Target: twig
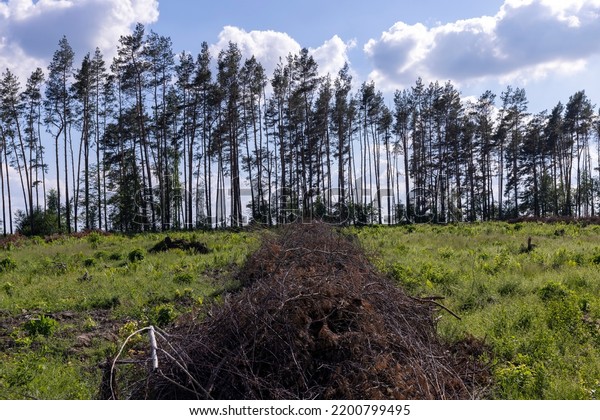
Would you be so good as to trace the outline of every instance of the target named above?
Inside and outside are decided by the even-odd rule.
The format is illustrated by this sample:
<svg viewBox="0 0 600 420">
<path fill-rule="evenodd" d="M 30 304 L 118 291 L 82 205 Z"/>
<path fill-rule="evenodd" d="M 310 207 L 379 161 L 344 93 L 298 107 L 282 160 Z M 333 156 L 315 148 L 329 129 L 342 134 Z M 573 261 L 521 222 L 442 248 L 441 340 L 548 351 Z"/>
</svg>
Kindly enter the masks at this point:
<svg viewBox="0 0 600 420">
<path fill-rule="evenodd" d="M 445 310 L 453 316 L 459 320 L 462 320 L 460 316 L 459 316 L 454 312 L 445 306 L 435 300 L 431 298 L 421 298 L 410 296 L 408 296 L 412 299 L 422 303 L 432 303 L 436 305 Z M 436 297 L 434 298 L 438 298 L 440 297 Z"/>
</svg>

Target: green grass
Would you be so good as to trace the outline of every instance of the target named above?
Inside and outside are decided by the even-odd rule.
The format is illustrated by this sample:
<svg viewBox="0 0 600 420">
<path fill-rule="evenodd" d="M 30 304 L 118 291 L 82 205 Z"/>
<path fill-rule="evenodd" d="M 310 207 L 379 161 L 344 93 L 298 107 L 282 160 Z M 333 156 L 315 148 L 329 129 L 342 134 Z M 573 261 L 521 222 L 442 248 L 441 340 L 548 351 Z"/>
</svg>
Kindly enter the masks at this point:
<svg viewBox="0 0 600 420">
<path fill-rule="evenodd" d="M 0 399 L 87 399 L 97 397 L 101 376 L 98 367 L 128 335 L 127 325 L 141 327 L 148 325 L 166 326 L 181 314 L 192 311 L 208 299 L 236 285 L 231 275 L 258 243 L 258 235 L 254 233 L 215 232 L 170 234 L 174 238 L 194 239 L 205 243 L 212 252 L 202 255 L 176 249 L 154 254 L 147 251 L 156 243 L 165 238 L 165 234 L 147 234 L 131 236 L 93 234 L 85 238 L 62 238 L 48 244 L 39 238 L 25 241 L 23 245 L 0 251 L 0 309 Z"/>
<path fill-rule="evenodd" d="M 356 235 L 376 266 L 413 296 L 444 295 L 443 304 L 460 316 L 461 321 L 441 310 L 438 331 L 443 339 L 452 342 L 471 335 L 483 339 L 491 351 L 485 360 L 491 365 L 494 382 L 490 397 L 501 399 L 595 399 L 600 392 L 600 232 L 599 226 L 489 223 L 474 224 L 347 228 L 346 233 Z M 225 290 L 237 287 L 232 275 L 259 243 L 259 234 L 248 232 L 197 232 L 170 234 L 174 238 L 194 239 L 205 243 L 212 252 L 202 255 L 176 250 L 153 254 L 147 251 L 166 235 L 158 234 L 100 236 L 96 234 L 81 239 L 65 238 L 47 244 L 41 239 L 31 239 L 0 253 L 0 399 L 97 399 L 101 375 L 98 365 L 106 361 L 132 332 L 149 325 L 168 327 L 181 314 L 192 313 Z M 145 344 L 143 337 L 136 337 L 126 351 Z M 528 236 L 536 246 L 531 252 L 525 252 Z"/>
<path fill-rule="evenodd" d="M 593 399 L 600 393 L 600 267 L 600 230 L 598 226 L 484 223 L 482 224 L 435 226 L 422 225 L 405 227 L 351 229 L 358 236 L 378 267 L 414 296 L 444 295 L 444 305 L 460 315 L 460 321 L 444 312 L 440 312 L 439 334 L 450 343 L 471 334 L 485 341 L 491 350 L 490 361 L 495 382 L 491 397 L 505 399 Z M 536 246 L 531 252 L 525 252 L 528 236 Z"/>
</svg>

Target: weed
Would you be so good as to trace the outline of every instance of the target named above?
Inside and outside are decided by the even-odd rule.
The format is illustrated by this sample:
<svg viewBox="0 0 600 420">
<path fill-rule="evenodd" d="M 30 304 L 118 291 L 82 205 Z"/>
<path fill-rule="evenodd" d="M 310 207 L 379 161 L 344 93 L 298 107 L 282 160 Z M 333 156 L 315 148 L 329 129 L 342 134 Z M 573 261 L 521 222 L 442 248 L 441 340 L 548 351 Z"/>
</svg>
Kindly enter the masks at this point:
<svg viewBox="0 0 600 420">
<path fill-rule="evenodd" d="M 46 337 L 51 336 L 60 323 L 54 319 L 42 315 L 37 319 L 32 319 L 23 324 L 23 329 L 31 336 L 42 335 Z"/>
<path fill-rule="evenodd" d="M 508 296 L 512 296 L 518 293 L 520 289 L 519 283 L 518 282 L 509 280 L 502 283 L 498 289 L 498 293 L 503 297 Z"/>
<path fill-rule="evenodd" d="M 94 258 L 87 258 L 83 260 L 83 266 L 86 267 L 91 267 L 95 266 L 96 262 Z"/>
<path fill-rule="evenodd" d="M 123 255 L 119 252 L 112 252 L 108 257 L 109 260 L 113 261 L 117 261 L 121 260 L 122 256 Z"/>
<path fill-rule="evenodd" d="M 98 325 L 97 323 L 92 317 L 88 316 L 84 321 L 83 325 L 82 326 L 85 332 L 90 332 L 96 329 Z"/>
<path fill-rule="evenodd" d="M 101 240 L 101 235 L 97 232 L 92 232 L 87 236 L 87 240 L 90 244 L 92 248 L 92 249 L 96 249 L 98 246 Z"/>
<path fill-rule="evenodd" d="M 499 396 L 504 399 L 535 399 L 540 397 L 537 392 L 536 385 L 535 371 L 529 367 L 523 364 L 515 365 L 510 363 L 505 366 L 496 369 L 495 376 L 500 394 Z"/>
<path fill-rule="evenodd" d="M 163 327 L 167 325 L 174 320 L 176 316 L 175 309 L 172 304 L 166 303 L 158 306 L 154 308 L 153 313 L 153 323 L 159 327 Z"/>
<path fill-rule="evenodd" d="M 543 302 L 547 302 L 553 300 L 561 300 L 565 298 L 569 295 L 569 291 L 565 286 L 560 283 L 554 281 L 550 281 L 543 286 L 539 291 L 539 295 Z"/>
<path fill-rule="evenodd" d="M 4 283 L 2 287 L 7 296 L 12 297 L 14 292 L 14 284 L 8 281 Z"/>
<path fill-rule="evenodd" d="M 193 281 L 194 277 L 189 273 L 179 273 L 181 274 L 177 274 L 174 278 L 173 281 L 178 284 L 191 284 Z"/>
<path fill-rule="evenodd" d="M 138 248 L 133 250 L 128 254 L 128 260 L 133 263 L 134 262 L 141 261 L 145 259 L 144 251 Z"/>
<path fill-rule="evenodd" d="M 5 259 L 0 260 L 0 273 L 2 272 L 6 272 L 14 270 L 17 268 L 17 264 L 15 260 L 14 259 L 10 257 L 3 258 Z"/>
<path fill-rule="evenodd" d="M 121 299 L 117 296 L 111 296 L 111 297 L 95 299 L 92 303 L 92 308 L 97 309 L 113 309 L 120 305 L 121 303 Z"/>
</svg>

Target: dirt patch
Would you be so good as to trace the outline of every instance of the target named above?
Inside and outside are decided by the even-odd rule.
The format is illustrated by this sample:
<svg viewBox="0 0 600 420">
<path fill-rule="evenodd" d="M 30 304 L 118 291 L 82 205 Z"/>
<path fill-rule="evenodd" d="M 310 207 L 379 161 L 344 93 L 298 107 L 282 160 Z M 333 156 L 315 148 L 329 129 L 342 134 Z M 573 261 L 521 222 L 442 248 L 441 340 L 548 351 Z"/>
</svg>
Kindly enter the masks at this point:
<svg viewBox="0 0 600 420">
<path fill-rule="evenodd" d="M 375 270 L 355 241 L 337 234 L 324 225 L 297 225 L 282 230 L 280 236 L 265 236 L 262 247 L 251 256 L 239 274 L 244 289 L 227 297 L 221 305 L 211 307 L 200 322 L 195 316 L 183 319 L 168 333 L 158 335 L 159 367 L 134 386 L 126 384 L 132 398 L 167 399 L 465 399 L 481 397 L 489 381 L 489 372 L 478 360 L 485 347 L 475 339 L 466 340 L 451 347 L 445 345 L 437 338 L 435 320 L 441 308 L 411 298 Z"/>
<path fill-rule="evenodd" d="M 192 251 L 201 254 L 205 254 L 210 252 L 206 245 L 198 241 L 192 241 L 184 239 L 172 239 L 168 236 L 162 240 L 155 244 L 148 252 L 154 253 L 163 252 L 167 251 L 171 249 L 179 249 L 188 251 Z"/>
</svg>

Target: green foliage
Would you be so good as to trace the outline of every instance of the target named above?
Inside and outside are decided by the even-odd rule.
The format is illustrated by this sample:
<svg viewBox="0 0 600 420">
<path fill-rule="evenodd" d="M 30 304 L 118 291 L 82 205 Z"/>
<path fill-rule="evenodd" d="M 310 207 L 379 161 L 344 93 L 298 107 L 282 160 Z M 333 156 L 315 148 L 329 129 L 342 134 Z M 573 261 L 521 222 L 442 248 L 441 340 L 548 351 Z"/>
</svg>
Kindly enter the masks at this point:
<svg viewBox="0 0 600 420">
<path fill-rule="evenodd" d="M 58 321 L 46 316 L 42 315 L 37 319 L 32 319 L 24 323 L 22 327 L 29 335 L 34 336 L 38 335 L 42 335 L 46 337 L 51 336 L 59 325 Z"/>
<path fill-rule="evenodd" d="M 17 264 L 15 260 L 14 259 L 10 257 L 3 258 L 5 259 L 0 260 L 0 273 L 14 270 L 17 268 Z"/>
<path fill-rule="evenodd" d="M 228 285 L 232 274 L 259 241 L 256 233 L 198 232 L 193 234 L 181 233 L 177 237 L 204 243 L 214 251 L 206 255 L 175 250 L 169 253 L 151 254 L 144 251 L 166 235 L 160 234 L 146 234 L 133 236 L 103 235 L 96 241 L 93 233 L 79 237 L 61 237 L 49 242 L 38 238 L 24 239 L 7 254 L 2 255 L 11 271 L 0 274 L 0 324 L 16 326 L 6 333 L 12 345 L 3 347 L 0 357 L 0 399 L 47 398 L 96 398 L 102 375 L 97 365 L 116 354 L 117 346 L 112 337 L 115 331 L 119 331 L 119 340 L 124 340 L 128 334 L 146 325 L 169 325 L 177 315 L 191 311 L 203 304 L 205 299 Z M 147 344 L 147 337 L 143 334 L 133 338 L 128 347 Z M 29 321 L 19 321 L 24 313 L 42 313 L 44 317 L 35 316 Z M 143 264 L 130 263 L 129 253 L 133 250 L 132 259 L 139 262 L 139 255 L 144 257 Z M 83 271 L 91 281 L 81 281 Z M 215 256 L 219 265 L 212 264 Z"/>
<path fill-rule="evenodd" d="M 504 399 L 545 399 L 590 398 L 597 393 L 600 368 L 600 275 L 596 263 L 599 254 L 600 230 L 593 226 L 563 225 L 556 226 L 522 222 L 518 227 L 507 223 L 482 223 L 447 225 L 415 225 L 415 229 L 407 234 L 406 227 L 372 229 L 368 226 L 356 232 L 365 249 L 374 255 L 374 261 L 413 296 L 444 296 L 443 304 L 461 316 L 461 322 L 441 311 L 438 327 L 440 334 L 451 343 L 471 334 L 483 340 L 490 346 L 489 363 L 494 367 L 492 397 Z M 529 236 L 537 246 L 531 252 L 521 253 L 520 248 Z"/>
<path fill-rule="evenodd" d="M 128 256 L 128 260 L 133 263 L 134 262 L 136 262 L 144 260 L 145 256 L 145 254 L 143 250 L 138 248 L 129 252 Z"/>
<path fill-rule="evenodd" d="M 20 210 L 16 212 L 16 229 L 19 234 L 26 236 L 48 236 L 59 232 L 57 218 L 56 214 L 49 211 L 45 211 L 42 209 L 38 208 L 33 210 L 33 214 L 28 214 Z"/>
<path fill-rule="evenodd" d="M 546 302 L 554 300 L 563 300 L 569 295 L 569 291 L 562 284 L 555 281 L 551 281 L 547 283 L 540 289 L 539 294 L 542 301 Z"/>
<path fill-rule="evenodd" d="M 93 267 L 96 263 L 95 259 L 90 257 L 83 260 L 83 266 L 86 267 Z"/>
<path fill-rule="evenodd" d="M 563 225 L 565 233 L 556 237 L 557 226 L 524 223 L 517 232 L 508 223 L 482 223 L 472 225 L 373 227 L 349 228 L 343 231 L 356 237 L 372 257 L 372 262 L 412 296 L 444 296 L 443 304 L 462 317 L 460 322 L 441 310 L 438 330 L 444 339 L 452 343 L 470 334 L 484 340 L 490 348 L 489 361 L 493 368 L 492 398 L 596 398 L 599 392 L 600 362 L 600 273 L 594 260 L 599 251 L 600 231 L 593 226 Z M 54 313 L 70 313 L 73 318 L 50 327 L 49 335 L 28 332 L 21 321 L 9 335 L 15 344 L 0 354 L 0 398 L 64 398 L 94 398 L 101 378 L 95 366 L 115 354 L 116 345 L 103 338 L 107 331 L 117 331 L 121 342 L 132 332 L 146 325 L 167 326 L 180 314 L 196 310 L 197 306 L 219 300 L 220 292 L 230 287 L 232 274 L 258 242 L 256 234 L 244 232 L 197 232 L 194 239 L 206 244 L 213 252 L 205 255 L 177 251 L 155 254 L 143 252 L 165 236 L 160 234 L 102 236 L 96 247 L 88 238 L 64 238 L 51 242 L 27 240 L 4 256 L 17 264 L 10 273 L 1 274 L 0 305 L 8 317 L 21 317 L 22 311 L 43 312 L 51 324 Z M 77 335 L 97 335 L 89 349 L 78 346 Z M 519 248 L 530 235 L 537 246 L 531 253 L 519 253 Z M 144 264 L 131 264 L 128 255 L 131 250 L 140 250 Z M 131 341 L 128 348 L 146 345 L 147 337 L 143 334 Z M 92 281 L 79 281 L 84 266 Z M 192 239 L 192 234 L 180 233 L 178 237 Z"/>
<path fill-rule="evenodd" d="M 119 252 L 112 252 L 108 257 L 109 260 L 113 261 L 117 261 L 121 260 L 122 256 L 123 255 Z"/>
<path fill-rule="evenodd" d="M 178 284 L 190 284 L 193 282 L 194 278 L 191 273 L 179 273 L 181 274 L 177 274 L 174 278 L 173 281 Z"/>
<path fill-rule="evenodd" d="M 524 364 L 515 365 L 510 363 L 506 366 L 497 368 L 495 372 L 495 377 L 497 381 L 498 396 L 503 399 L 538 399 L 542 398 L 540 386 L 540 381 L 538 380 L 539 374 L 536 370 Z"/>
<path fill-rule="evenodd" d="M 93 249 L 96 249 L 99 245 L 101 241 L 101 235 L 97 232 L 92 232 L 87 236 L 87 240 L 90 244 Z"/>
<path fill-rule="evenodd" d="M 173 321 L 176 316 L 176 312 L 174 306 L 171 304 L 161 304 L 153 309 L 152 316 L 152 323 L 159 327 L 163 327 L 167 325 Z"/>
<path fill-rule="evenodd" d="M 15 287 L 13 283 L 7 281 L 3 284 L 2 288 L 8 297 L 13 296 L 14 290 Z"/>
</svg>

